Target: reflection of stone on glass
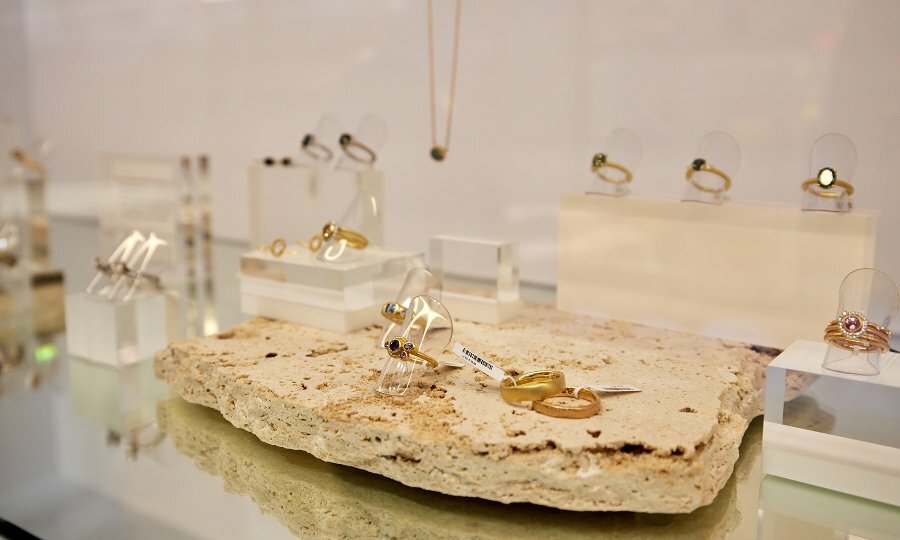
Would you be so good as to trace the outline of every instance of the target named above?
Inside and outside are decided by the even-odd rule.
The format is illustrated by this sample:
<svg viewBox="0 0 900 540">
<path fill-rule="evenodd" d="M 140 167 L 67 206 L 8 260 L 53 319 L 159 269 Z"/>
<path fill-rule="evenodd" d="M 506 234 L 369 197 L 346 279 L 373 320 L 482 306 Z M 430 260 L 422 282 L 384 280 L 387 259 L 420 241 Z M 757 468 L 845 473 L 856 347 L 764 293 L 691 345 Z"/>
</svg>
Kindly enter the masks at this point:
<svg viewBox="0 0 900 540">
<path fill-rule="evenodd" d="M 519 299 L 519 275 L 517 246 L 515 242 L 502 242 L 441 236 L 436 236 L 431 239 L 430 249 L 431 265 L 437 277 L 443 284 L 443 292 L 494 299 L 502 302 L 515 301 Z"/>
<path fill-rule="evenodd" d="M 739 483 L 758 481 L 761 426 L 759 419 L 751 423 L 743 439 L 734 473 L 711 504 L 688 514 L 670 515 L 615 512 L 570 512 L 562 520 L 560 510 L 533 505 L 509 505 L 475 498 L 457 497 L 414 488 L 366 471 L 326 463 L 303 451 L 285 449 L 260 442 L 254 435 L 234 427 L 213 410 L 175 398 L 157 405 L 157 423 L 179 453 L 191 459 L 204 472 L 224 479 L 229 490 L 252 499 L 264 513 L 273 515 L 281 524 L 300 537 L 320 536 L 397 538 L 453 536 L 463 538 L 562 537 L 568 539 L 585 539 L 612 536 L 625 539 L 655 537 L 678 538 L 721 538 L 750 516 L 757 503 L 755 490 L 737 490 Z"/>
</svg>

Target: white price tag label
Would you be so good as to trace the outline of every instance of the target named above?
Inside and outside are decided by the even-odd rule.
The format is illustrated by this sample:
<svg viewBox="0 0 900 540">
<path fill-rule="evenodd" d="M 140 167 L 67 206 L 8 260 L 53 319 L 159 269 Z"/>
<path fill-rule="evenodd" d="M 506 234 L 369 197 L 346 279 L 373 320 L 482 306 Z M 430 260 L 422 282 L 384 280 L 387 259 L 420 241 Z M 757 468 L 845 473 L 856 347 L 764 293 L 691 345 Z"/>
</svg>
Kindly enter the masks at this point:
<svg viewBox="0 0 900 540">
<path fill-rule="evenodd" d="M 485 360 L 475 353 L 458 343 L 456 343 L 452 349 L 453 353 L 490 377 L 499 382 L 510 376 L 502 369 Z"/>
<path fill-rule="evenodd" d="M 608 393 L 627 392 L 638 392 L 642 391 L 638 388 L 633 386 L 621 384 L 611 384 L 607 385 L 590 385 L 586 388 L 590 388 L 596 392 Z"/>
</svg>

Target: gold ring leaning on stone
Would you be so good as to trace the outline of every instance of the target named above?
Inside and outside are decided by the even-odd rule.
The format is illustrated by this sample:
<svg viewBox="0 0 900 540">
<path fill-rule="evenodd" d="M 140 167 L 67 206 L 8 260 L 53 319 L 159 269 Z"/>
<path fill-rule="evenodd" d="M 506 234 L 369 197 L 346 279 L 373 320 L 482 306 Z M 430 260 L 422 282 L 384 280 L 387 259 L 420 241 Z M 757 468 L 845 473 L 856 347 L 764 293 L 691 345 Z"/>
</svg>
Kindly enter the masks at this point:
<svg viewBox="0 0 900 540">
<path fill-rule="evenodd" d="M 631 182 L 633 176 L 630 170 L 620 164 L 609 161 L 607 155 L 603 153 L 597 153 L 593 156 L 592 163 L 592 170 L 596 175 L 600 179 L 611 184 L 617 185 Z M 617 178 L 608 175 L 601 171 L 605 168 L 610 168 L 620 171 L 624 176 Z"/>
<path fill-rule="evenodd" d="M 345 242 L 348 247 L 361 250 L 368 246 L 369 242 L 365 236 L 357 232 L 347 228 L 339 226 L 333 221 L 330 221 L 324 225 L 321 233 L 310 238 L 308 245 L 309 249 L 314 253 L 320 251 L 323 242 L 333 238 L 336 240 Z"/>
<path fill-rule="evenodd" d="M 844 195 L 849 196 L 853 195 L 854 191 L 852 184 L 838 178 L 837 173 L 834 168 L 824 167 L 819 172 L 815 178 L 808 179 L 801 184 L 801 188 L 805 191 L 819 197 L 828 198 L 838 198 Z M 816 185 L 820 189 L 813 189 Z M 840 189 L 832 189 L 836 187 Z"/>
<path fill-rule="evenodd" d="M 693 161 L 686 171 L 686 180 L 699 190 L 704 192 L 716 194 L 723 193 L 729 190 L 731 186 L 731 179 L 725 172 L 710 165 L 702 158 L 698 158 Z M 694 177 L 696 173 L 701 171 L 708 172 L 720 177 L 723 181 L 723 185 L 719 187 L 709 187 L 697 181 Z"/>
<path fill-rule="evenodd" d="M 578 419 L 591 417 L 599 412 L 601 405 L 599 396 L 590 388 L 576 388 L 568 387 L 552 397 L 566 397 L 586 401 L 587 403 L 583 405 L 573 407 L 553 404 L 540 400 L 532 402 L 532 409 L 538 413 L 557 418 L 567 418 Z"/>
<path fill-rule="evenodd" d="M 566 385 L 565 377 L 562 372 L 550 370 L 540 370 L 517 375 L 512 375 L 501 382 L 500 393 L 504 401 L 511 403 L 527 401 L 537 401 L 554 396 L 565 389 Z"/>
</svg>

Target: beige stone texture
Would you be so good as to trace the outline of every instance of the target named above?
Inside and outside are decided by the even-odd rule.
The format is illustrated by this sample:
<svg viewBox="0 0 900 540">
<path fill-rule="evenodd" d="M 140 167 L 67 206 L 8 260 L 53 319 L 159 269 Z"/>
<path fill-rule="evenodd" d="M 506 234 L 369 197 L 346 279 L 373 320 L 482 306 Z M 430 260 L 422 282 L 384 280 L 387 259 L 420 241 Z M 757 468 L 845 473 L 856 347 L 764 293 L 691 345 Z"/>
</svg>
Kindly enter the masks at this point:
<svg viewBox="0 0 900 540">
<path fill-rule="evenodd" d="M 372 391 L 386 354 L 375 346 L 381 329 L 373 328 L 345 335 L 256 318 L 215 336 L 175 342 L 155 356 L 155 372 L 187 401 L 217 409 L 229 422 L 276 446 L 306 451 L 322 460 L 367 470 L 418 488 L 509 503 L 526 502 L 569 510 L 609 510 L 684 514 L 711 503 L 733 472 L 741 440 L 750 420 L 761 413 L 764 370 L 771 357 L 740 343 L 559 312 L 549 308 L 527 307 L 520 318 L 497 327 L 458 321 L 454 339 L 507 369 L 562 369 L 570 385 L 623 383 L 640 387 L 643 392 L 604 396 L 600 415 L 578 420 L 552 418 L 502 402 L 496 382 L 470 368 L 441 368 L 414 398 L 388 398 Z"/>
</svg>

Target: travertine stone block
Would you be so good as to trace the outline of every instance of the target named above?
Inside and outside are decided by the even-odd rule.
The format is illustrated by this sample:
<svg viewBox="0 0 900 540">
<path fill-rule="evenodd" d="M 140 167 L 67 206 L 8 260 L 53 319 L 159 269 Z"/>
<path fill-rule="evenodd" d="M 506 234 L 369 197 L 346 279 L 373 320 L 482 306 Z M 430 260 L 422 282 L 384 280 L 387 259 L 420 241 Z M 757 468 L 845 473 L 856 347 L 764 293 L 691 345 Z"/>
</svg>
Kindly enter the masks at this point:
<svg viewBox="0 0 900 540">
<path fill-rule="evenodd" d="M 214 336 L 176 342 L 156 355 L 155 372 L 186 400 L 219 410 L 227 420 L 272 445 L 303 450 L 323 460 L 364 469 L 413 486 L 449 494 L 477 497 L 503 502 L 528 502 L 565 509 L 684 513 L 710 503 L 728 479 L 738 457 L 738 446 L 750 420 L 761 413 L 764 370 L 771 357 L 739 343 L 559 312 L 549 308 L 528 307 L 520 318 L 498 327 L 458 322 L 454 339 L 508 369 L 563 369 L 570 384 L 621 383 L 642 387 L 641 393 L 604 396 L 601 415 L 581 420 L 554 419 L 502 402 L 496 383 L 470 368 L 442 368 L 413 399 L 388 398 L 372 391 L 386 354 L 374 346 L 381 333 L 375 328 L 344 335 L 258 318 Z"/>
</svg>

